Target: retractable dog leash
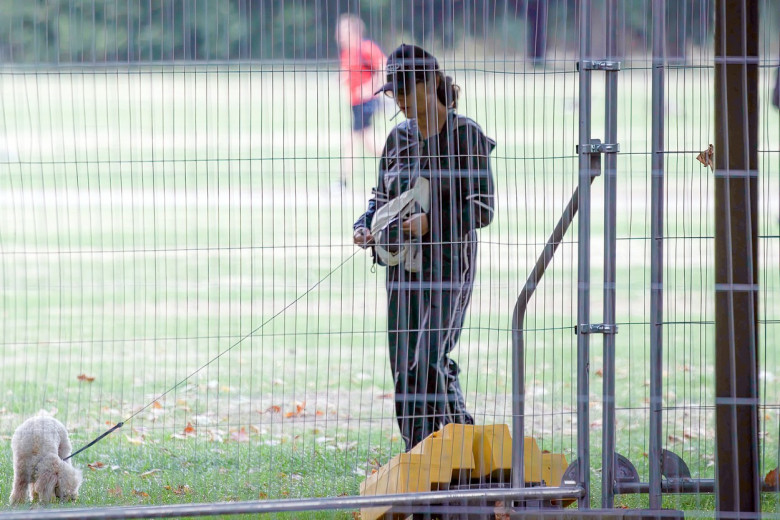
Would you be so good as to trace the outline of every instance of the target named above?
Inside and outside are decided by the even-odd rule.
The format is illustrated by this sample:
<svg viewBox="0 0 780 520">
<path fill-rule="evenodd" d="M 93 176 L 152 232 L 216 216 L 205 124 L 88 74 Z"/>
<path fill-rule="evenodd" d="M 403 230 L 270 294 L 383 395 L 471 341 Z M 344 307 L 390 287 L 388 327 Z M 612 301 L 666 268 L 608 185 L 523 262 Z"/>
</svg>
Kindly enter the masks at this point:
<svg viewBox="0 0 780 520">
<path fill-rule="evenodd" d="M 355 251 L 329 272 L 322 278 L 300 295 L 260 325 L 242 337 L 233 344 L 164 392 L 156 397 L 123 421 L 118 423 L 83 447 L 62 460 L 67 460 L 91 447 L 113 432 L 119 429 L 149 407 L 155 402 L 164 397 L 184 383 L 189 379 L 233 349 L 248 338 L 252 336 L 273 320 L 310 293 L 333 274 L 340 269 L 359 252 Z"/>
</svg>

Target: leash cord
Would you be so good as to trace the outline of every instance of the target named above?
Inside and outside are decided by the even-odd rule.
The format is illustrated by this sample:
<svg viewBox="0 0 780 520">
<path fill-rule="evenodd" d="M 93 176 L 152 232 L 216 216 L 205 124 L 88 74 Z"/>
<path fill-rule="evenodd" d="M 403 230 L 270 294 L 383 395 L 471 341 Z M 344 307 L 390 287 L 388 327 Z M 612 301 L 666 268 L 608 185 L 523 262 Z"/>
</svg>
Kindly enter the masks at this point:
<svg viewBox="0 0 780 520">
<path fill-rule="evenodd" d="M 242 337 L 233 344 L 184 378 L 131 415 L 123 421 L 118 423 L 85 446 L 70 455 L 62 460 L 66 460 L 86 450 L 116 430 L 122 427 L 126 423 L 145 410 L 155 402 L 169 394 L 202 370 L 207 367 L 257 332 L 296 303 L 306 296 L 341 268 L 357 254 L 360 250 L 356 250 L 328 273 L 291 302 L 250 332 Z"/>
</svg>

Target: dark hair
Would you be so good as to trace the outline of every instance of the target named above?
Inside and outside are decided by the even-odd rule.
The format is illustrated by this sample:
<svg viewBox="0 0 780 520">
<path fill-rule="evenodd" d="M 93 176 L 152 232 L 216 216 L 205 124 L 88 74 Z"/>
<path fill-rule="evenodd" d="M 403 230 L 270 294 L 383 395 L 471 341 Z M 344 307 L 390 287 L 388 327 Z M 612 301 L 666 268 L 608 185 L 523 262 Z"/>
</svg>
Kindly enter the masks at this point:
<svg viewBox="0 0 780 520">
<path fill-rule="evenodd" d="M 457 104 L 460 93 L 460 88 L 450 76 L 446 76 L 440 71 L 436 71 L 436 75 L 439 79 L 439 83 L 436 94 L 440 102 L 447 108 L 457 108 Z"/>
</svg>

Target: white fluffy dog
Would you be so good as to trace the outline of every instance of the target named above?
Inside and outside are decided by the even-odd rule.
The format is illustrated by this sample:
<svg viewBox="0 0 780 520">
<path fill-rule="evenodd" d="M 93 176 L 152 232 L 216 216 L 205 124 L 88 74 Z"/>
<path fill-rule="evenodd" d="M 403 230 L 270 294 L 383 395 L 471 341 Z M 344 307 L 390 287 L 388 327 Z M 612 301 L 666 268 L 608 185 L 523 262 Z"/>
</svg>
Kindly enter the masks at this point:
<svg viewBox="0 0 780 520">
<path fill-rule="evenodd" d="M 82 482 L 82 473 L 69 462 L 62 459 L 71 454 L 71 446 L 66 429 L 61 422 L 51 417 L 39 416 L 27 419 L 13 434 L 12 441 L 14 480 L 10 500 L 12 505 L 21 503 L 28 498 L 33 501 L 37 499 L 44 503 L 50 502 L 54 497 L 66 500 L 75 500 L 78 496 L 78 490 Z"/>
</svg>

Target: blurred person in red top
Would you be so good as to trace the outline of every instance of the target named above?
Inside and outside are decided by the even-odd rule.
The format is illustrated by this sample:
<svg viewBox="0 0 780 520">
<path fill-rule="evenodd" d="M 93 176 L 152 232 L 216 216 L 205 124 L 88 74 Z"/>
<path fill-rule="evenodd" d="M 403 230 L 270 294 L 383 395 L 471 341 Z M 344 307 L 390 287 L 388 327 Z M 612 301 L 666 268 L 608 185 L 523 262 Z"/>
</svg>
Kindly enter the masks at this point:
<svg viewBox="0 0 780 520">
<path fill-rule="evenodd" d="M 379 156 L 379 144 L 371 127 L 373 114 L 381 109 L 381 100 L 376 97 L 374 93 L 384 82 L 384 68 L 386 57 L 378 46 L 369 39 L 364 38 L 365 24 L 357 15 L 345 14 L 338 19 L 335 36 L 340 51 L 341 79 L 347 91 L 352 111 L 352 127 L 350 136 L 344 140 L 341 165 L 341 187 L 345 186 L 353 168 L 353 158 L 355 154 L 356 143 L 361 143 L 365 151 L 374 156 Z"/>
</svg>

